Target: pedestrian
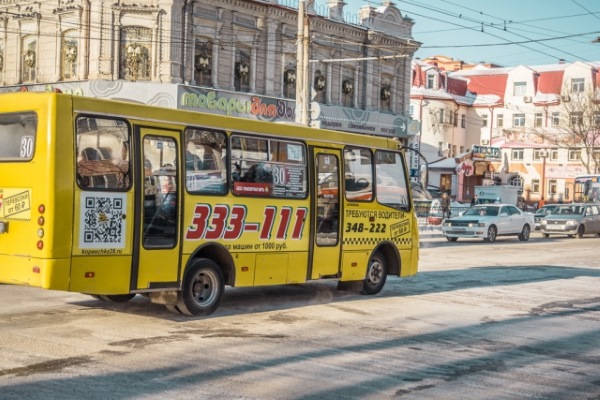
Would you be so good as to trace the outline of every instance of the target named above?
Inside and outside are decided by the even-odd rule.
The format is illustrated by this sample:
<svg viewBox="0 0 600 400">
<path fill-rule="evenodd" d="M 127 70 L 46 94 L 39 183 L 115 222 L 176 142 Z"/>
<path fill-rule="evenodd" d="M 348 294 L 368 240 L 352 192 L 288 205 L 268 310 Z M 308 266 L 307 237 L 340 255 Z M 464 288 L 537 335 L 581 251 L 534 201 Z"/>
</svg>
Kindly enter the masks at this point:
<svg viewBox="0 0 600 400">
<path fill-rule="evenodd" d="M 474 194 L 471 200 L 471 206 L 473 206 L 477 204 L 477 196 L 478 195 Z"/>
<path fill-rule="evenodd" d="M 442 218 L 445 219 L 450 217 L 450 198 L 446 192 L 445 191 L 442 195 L 441 205 L 442 209 Z"/>
</svg>

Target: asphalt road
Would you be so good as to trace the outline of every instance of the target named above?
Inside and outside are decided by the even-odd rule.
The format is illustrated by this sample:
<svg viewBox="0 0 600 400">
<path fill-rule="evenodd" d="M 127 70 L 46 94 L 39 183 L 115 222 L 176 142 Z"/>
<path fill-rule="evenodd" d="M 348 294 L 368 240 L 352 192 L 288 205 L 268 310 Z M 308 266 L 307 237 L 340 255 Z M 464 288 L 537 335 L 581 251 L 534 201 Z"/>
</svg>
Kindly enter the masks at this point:
<svg viewBox="0 0 600 400">
<path fill-rule="evenodd" d="M 207 319 L 189 318 L 174 314 L 140 296 L 125 304 L 106 303 L 82 294 L 0 285 L 0 399 L 410 399 L 600 399 L 600 238 L 568 239 L 543 239 L 536 233 L 528 243 L 511 238 L 500 238 L 492 244 L 478 240 L 449 243 L 439 238 L 423 238 L 419 275 L 408 279 L 390 278 L 381 294 L 370 297 L 336 290 L 334 282 L 318 282 L 297 286 L 228 290 L 218 311 Z"/>
</svg>

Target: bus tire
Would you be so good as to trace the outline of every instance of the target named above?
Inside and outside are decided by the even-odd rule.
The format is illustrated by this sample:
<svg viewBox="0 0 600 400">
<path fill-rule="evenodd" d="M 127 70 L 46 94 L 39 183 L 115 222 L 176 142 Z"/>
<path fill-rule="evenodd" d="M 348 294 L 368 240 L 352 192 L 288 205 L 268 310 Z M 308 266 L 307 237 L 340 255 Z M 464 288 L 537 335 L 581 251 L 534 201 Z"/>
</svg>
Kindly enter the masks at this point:
<svg viewBox="0 0 600 400">
<path fill-rule="evenodd" d="M 387 276 L 387 269 L 383 255 L 377 250 L 370 258 L 368 263 L 366 277 L 364 281 L 362 291 L 361 289 L 361 294 L 372 295 L 379 293 L 385 284 Z"/>
<path fill-rule="evenodd" d="M 177 314 L 181 314 L 181 312 L 177 306 L 175 305 L 165 305 L 166 308 L 171 312 Z"/>
<path fill-rule="evenodd" d="M 99 296 L 102 300 L 115 303 L 123 303 L 127 302 L 135 297 L 136 294 L 124 294 L 122 295 L 101 295 Z"/>
<path fill-rule="evenodd" d="M 179 294 L 179 300 L 176 306 L 182 314 L 193 316 L 206 316 L 212 314 L 217 308 L 224 291 L 224 279 L 223 274 L 218 264 L 211 260 L 207 259 L 198 259 L 192 263 L 185 275 L 181 292 Z"/>
</svg>

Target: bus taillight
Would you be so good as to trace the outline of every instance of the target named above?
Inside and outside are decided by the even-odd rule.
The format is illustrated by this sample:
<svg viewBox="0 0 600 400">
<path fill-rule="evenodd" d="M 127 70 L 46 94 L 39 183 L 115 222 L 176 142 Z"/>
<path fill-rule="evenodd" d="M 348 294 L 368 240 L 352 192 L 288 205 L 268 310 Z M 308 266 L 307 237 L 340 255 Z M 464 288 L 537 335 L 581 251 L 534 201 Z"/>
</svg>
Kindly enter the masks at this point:
<svg viewBox="0 0 600 400">
<path fill-rule="evenodd" d="M 42 240 L 39 240 L 37 243 L 37 248 L 40 250 L 42 250 L 44 245 Z"/>
<path fill-rule="evenodd" d="M 38 207 L 38 211 L 41 215 L 42 214 L 45 212 L 45 206 L 44 204 L 40 204 Z"/>
</svg>

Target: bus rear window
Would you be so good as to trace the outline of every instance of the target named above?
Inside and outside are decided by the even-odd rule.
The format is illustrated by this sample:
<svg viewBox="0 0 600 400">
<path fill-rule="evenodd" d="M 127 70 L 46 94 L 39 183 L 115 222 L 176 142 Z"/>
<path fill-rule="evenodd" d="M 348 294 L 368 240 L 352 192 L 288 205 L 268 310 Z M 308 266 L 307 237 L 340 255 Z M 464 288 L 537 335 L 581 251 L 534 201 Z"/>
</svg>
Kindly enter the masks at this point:
<svg viewBox="0 0 600 400">
<path fill-rule="evenodd" d="M 14 113 L 0 114 L 0 161 L 28 161 L 32 159 L 34 151 L 35 139 L 38 121 L 37 116 L 34 112 L 22 112 L 20 113 Z"/>
</svg>

